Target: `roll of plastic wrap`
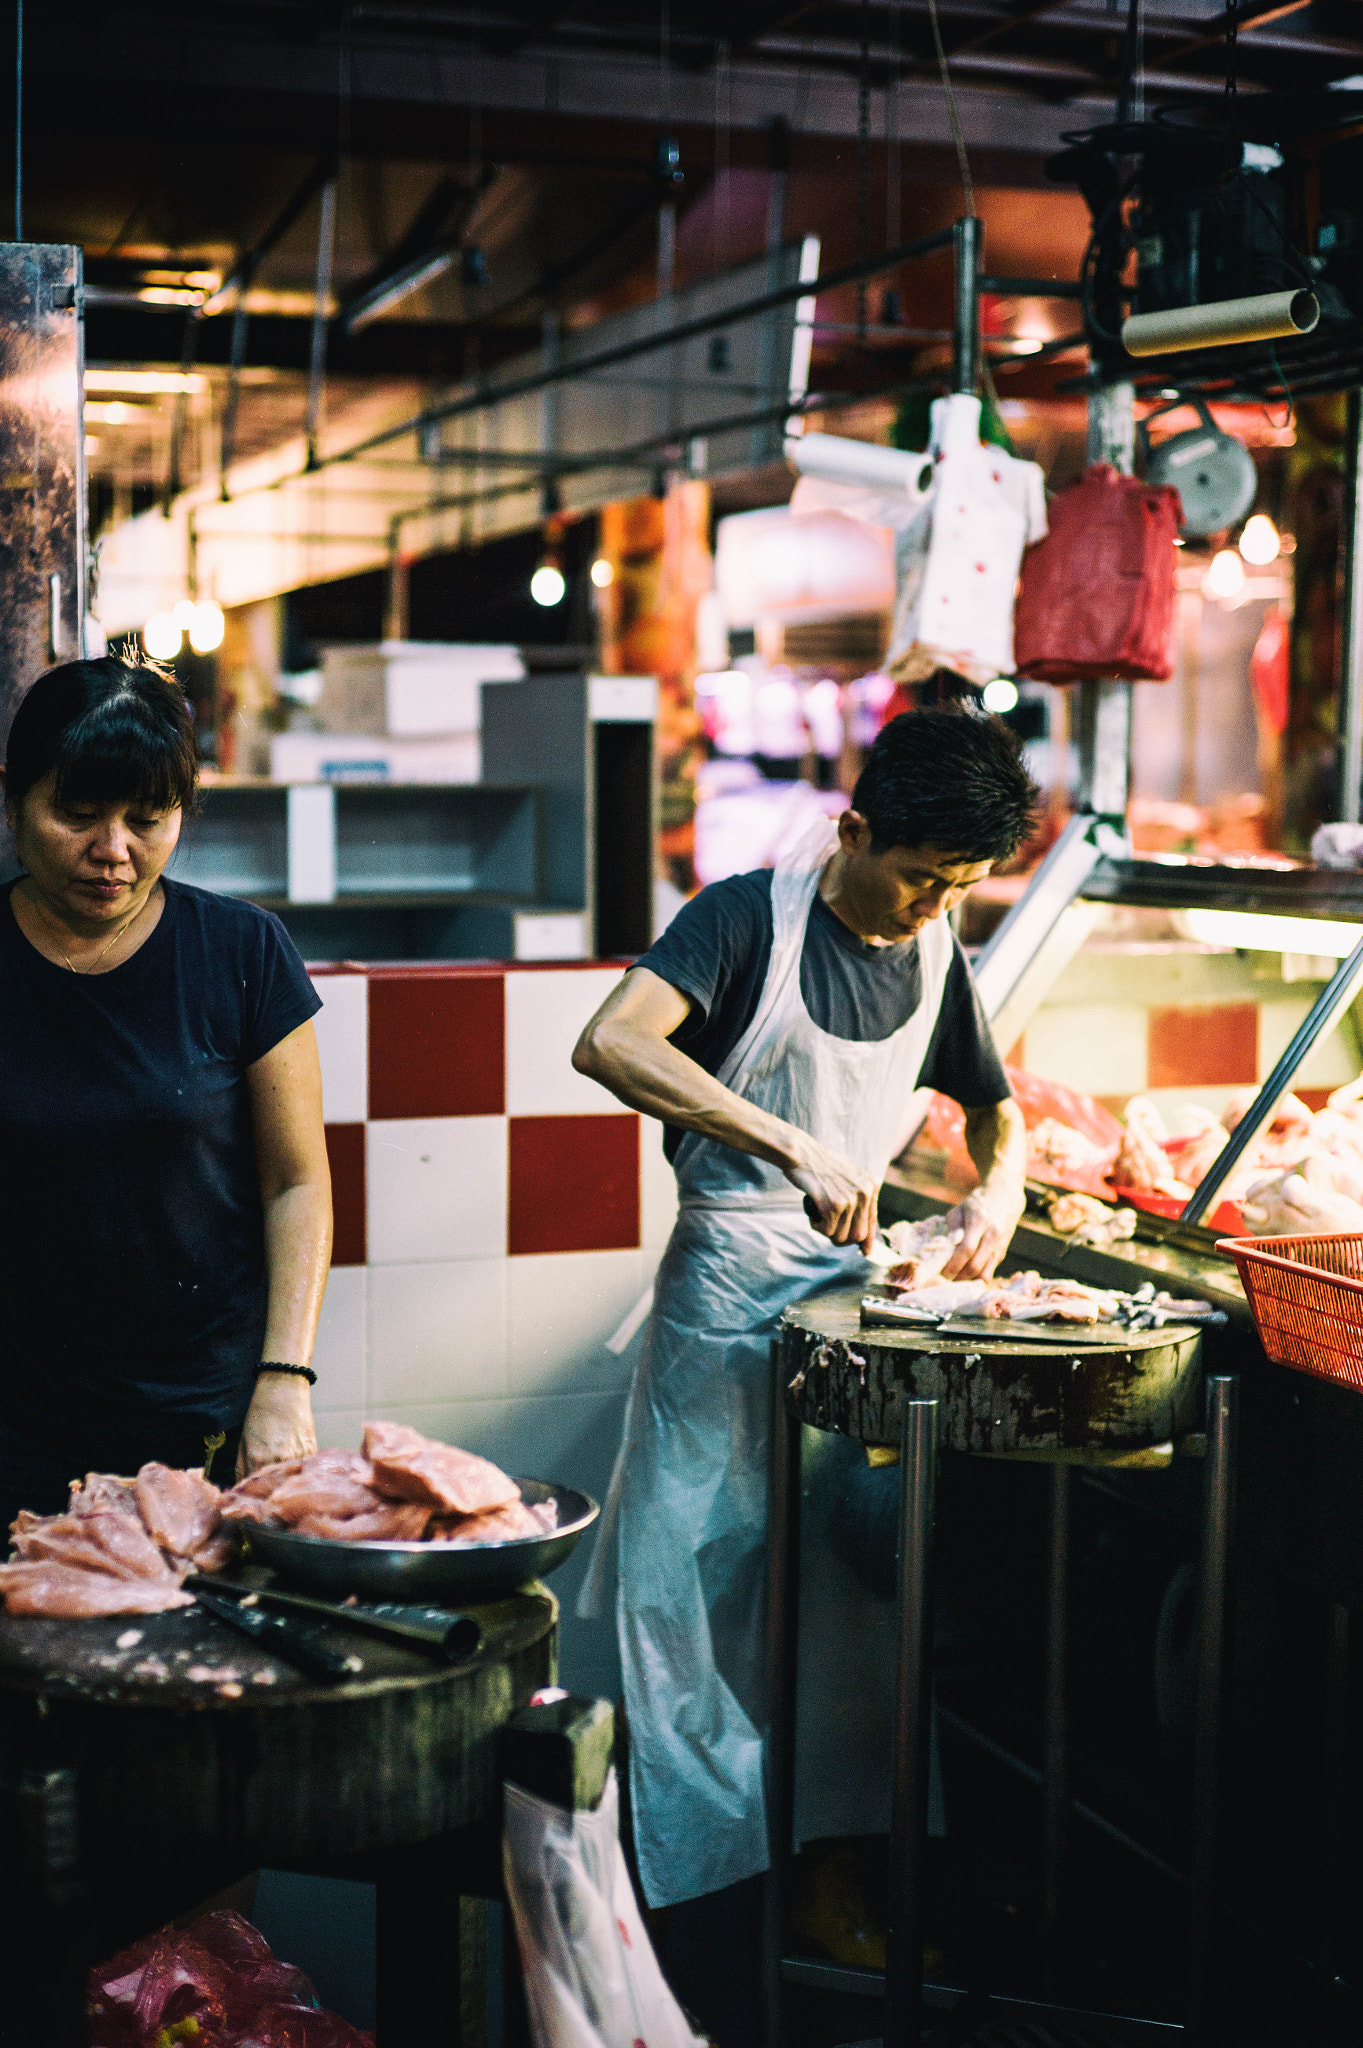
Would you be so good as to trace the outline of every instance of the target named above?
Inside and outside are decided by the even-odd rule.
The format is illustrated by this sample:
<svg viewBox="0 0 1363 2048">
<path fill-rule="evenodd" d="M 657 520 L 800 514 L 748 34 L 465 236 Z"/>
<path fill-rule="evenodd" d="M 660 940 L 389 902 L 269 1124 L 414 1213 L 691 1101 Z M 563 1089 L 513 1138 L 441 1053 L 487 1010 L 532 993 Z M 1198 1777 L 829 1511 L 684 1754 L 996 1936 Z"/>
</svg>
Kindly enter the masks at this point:
<svg viewBox="0 0 1363 2048">
<path fill-rule="evenodd" d="M 873 443 L 819 433 L 808 433 L 786 439 L 785 455 L 802 474 L 834 482 L 915 492 L 919 487 L 920 474 L 930 458 L 921 453 L 900 450 Z"/>
<path fill-rule="evenodd" d="M 1319 303 L 1311 291 L 1299 289 L 1130 316 L 1124 321 L 1121 332 L 1123 343 L 1129 354 L 1137 357 L 1291 337 L 1313 331 L 1319 320 Z"/>
</svg>

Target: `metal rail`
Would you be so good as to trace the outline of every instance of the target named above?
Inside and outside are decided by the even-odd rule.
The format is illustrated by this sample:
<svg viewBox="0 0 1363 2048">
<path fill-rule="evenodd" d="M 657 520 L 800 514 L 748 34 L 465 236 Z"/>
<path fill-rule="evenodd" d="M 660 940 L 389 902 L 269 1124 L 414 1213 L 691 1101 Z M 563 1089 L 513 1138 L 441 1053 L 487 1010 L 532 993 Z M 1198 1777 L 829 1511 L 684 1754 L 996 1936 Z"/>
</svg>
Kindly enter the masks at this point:
<svg viewBox="0 0 1363 2048">
<path fill-rule="evenodd" d="M 665 349 L 859 281 L 956 245 L 960 223 L 954 228 L 919 237 L 881 255 L 849 264 L 819 279 L 796 280 L 740 304 L 602 349 L 573 361 L 527 373 L 426 408 L 347 447 L 319 457 L 311 471 L 306 467 L 232 495 L 232 501 L 277 489 L 325 469 L 356 460 L 392 442 L 454 418 L 465 416 L 567 382 L 571 382 L 653 351 Z"/>
</svg>

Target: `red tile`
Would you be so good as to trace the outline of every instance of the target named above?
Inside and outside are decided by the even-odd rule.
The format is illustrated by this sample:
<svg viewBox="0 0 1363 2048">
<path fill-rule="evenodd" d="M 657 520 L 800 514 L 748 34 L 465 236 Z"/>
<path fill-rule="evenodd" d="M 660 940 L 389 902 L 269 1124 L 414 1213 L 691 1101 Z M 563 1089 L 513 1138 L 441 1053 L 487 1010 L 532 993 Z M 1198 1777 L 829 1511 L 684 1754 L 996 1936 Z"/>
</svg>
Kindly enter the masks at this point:
<svg viewBox="0 0 1363 2048">
<path fill-rule="evenodd" d="M 521 1117 L 509 1120 L 509 1253 L 524 1254 L 636 1248 L 640 1241 L 639 1182 L 639 1119 L 635 1114 L 613 1115 Z"/>
<path fill-rule="evenodd" d="M 429 971 L 371 975 L 369 982 L 369 1111 L 371 1119 L 500 1114 L 504 1106 L 504 992 L 501 972 L 472 975 L 435 974 Z"/>
<path fill-rule="evenodd" d="M 334 1232 L 332 1264 L 336 1266 L 364 1265 L 367 1257 L 366 1224 L 365 1131 L 363 1123 L 326 1125 L 325 1133 L 332 1181 Z"/>
<path fill-rule="evenodd" d="M 1148 1014 L 1147 1087 L 1153 1088 L 1254 1084 L 1258 1077 L 1259 1006 L 1250 1003 L 1192 1007 L 1152 1008 Z"/>
</svg>

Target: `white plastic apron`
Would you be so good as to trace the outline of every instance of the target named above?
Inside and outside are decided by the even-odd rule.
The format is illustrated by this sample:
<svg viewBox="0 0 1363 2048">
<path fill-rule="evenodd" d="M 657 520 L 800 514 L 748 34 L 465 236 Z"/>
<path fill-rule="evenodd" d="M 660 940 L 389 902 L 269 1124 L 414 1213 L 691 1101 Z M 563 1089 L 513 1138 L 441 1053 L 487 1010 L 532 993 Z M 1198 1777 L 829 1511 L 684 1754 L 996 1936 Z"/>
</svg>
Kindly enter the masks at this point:
<svg viewBox="0 0 1363 2048">
<path fill-rule="evenodd" d="M 762 1775 L 764 1578 L 768 1477 L 771 1337 L 785 1308 L 813 1291 L 865 1270 L 859 1248 L 834 1246 L 811 1228 L 798 1192 L 779 1170 L 715 1141 L 686 1132 L 677 1155 L 680 1213 L 657 1275 L 653 1312 L 631 1395 L 620 1464 L 618 1620 L 629 1731 L 633 1826 L 641 1879 L 650 1906 L 661 1906 L 709 1892 L 765 1870 L 768 1861 Z M 834 838 L 823 824 L 773 874 L 771 958 L 756 1015 L 717 1076 L 731 1090 L 810 1134 L 879 1181 L 907 1136 L 912 1096 L 936 1021 L 952 953 L 951 929 L 936 919 L 919 934 L 923 994 L 913 1017 L 886 1041 L 846 1041 L 816 1027 L 800 995 L 800 966 L 807 920 Z M 842 1662 L 846 1690 L 856 1684 L 851 1663 Z"/>
</svg>

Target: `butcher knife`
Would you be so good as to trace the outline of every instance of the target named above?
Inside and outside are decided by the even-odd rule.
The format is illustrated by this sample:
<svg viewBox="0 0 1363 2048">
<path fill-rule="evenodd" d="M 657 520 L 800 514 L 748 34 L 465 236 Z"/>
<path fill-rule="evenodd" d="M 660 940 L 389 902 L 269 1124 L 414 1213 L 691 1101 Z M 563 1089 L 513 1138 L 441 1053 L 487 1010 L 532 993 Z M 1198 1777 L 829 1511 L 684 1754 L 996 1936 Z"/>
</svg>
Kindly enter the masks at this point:
<svg viewBox="0 0 1363 2048">
<path fill-rule="evenodd" d="M 243 1607 L 235 1600 L 196 1583 L 194 1590 L 197 1601 L 218 1619 L 253 1641 L 256 1646 L 313 1678 L 328 1683 L 342 1682 L 354 1676 L 358 1661 L 316 1640 L 312 1631 L 281 1615 L 272 1614 L 257 1606 Z"/>
<path fill-rule="evenodd" d="M 481 1629 L 474 1617 L 445 1608 L 399 1603 L 344 1603 L 252 1584 L 214 1574 L 212 1580 L 194 1574 L 185 1582 L 191 1591 L 205 1590 L 227 1594 L 237 1601 L 251 1595 L 261 1605 L 335 1625 L 348 1627 L 407 1648 L 426 1652 L 452 1664 L 470 1660 L 481 1648 Z"/>
</svg>

